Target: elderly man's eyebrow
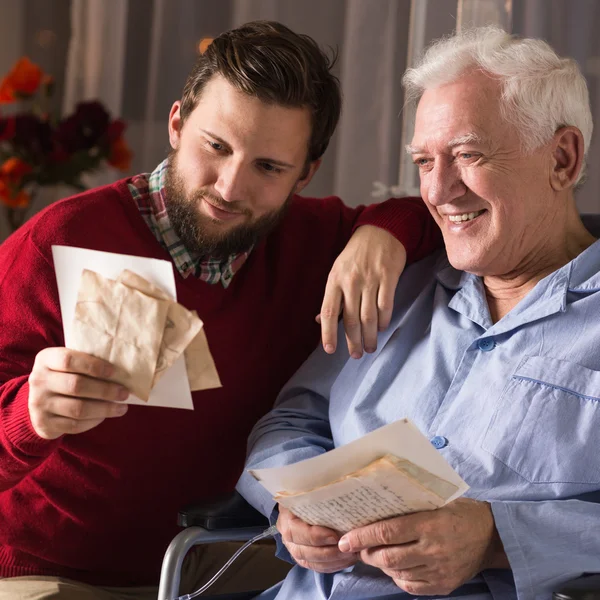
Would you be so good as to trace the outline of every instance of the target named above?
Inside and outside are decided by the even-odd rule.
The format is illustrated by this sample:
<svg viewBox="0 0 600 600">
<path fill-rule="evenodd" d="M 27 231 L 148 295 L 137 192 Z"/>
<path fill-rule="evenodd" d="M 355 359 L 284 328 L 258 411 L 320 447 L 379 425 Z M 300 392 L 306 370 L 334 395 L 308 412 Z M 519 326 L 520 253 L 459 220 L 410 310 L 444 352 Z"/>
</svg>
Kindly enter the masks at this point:
<svg viewBox="0 0 600 600">
<path fill-rule="evenodd" d="M 407 144 L 405 148 L 406 153 L 411 154 L 421 154 L 426 152 L 425 149 Z"/>
<path fill-rule="evenodd" d="M 473 143 L 482 144 L 486 142 L 479 134 L 472 132 L 467 134 L 453 138 L 448 144 L 448 147 L 453 148 L 457 146 Z"/>
<path fill-rule="evenodd" d="M 477 133 L 471 132 L 451 139 L 446 146 L 451 149 L 457 146 L 473 143 L 480 144 L 485 144 L 486 140 Z M 427 149 L 424 147 L 414 146 L 408 143 L 405 147 L 405 151 L 409 154 L 423 154 L 427 153 Z"/>
</svg>

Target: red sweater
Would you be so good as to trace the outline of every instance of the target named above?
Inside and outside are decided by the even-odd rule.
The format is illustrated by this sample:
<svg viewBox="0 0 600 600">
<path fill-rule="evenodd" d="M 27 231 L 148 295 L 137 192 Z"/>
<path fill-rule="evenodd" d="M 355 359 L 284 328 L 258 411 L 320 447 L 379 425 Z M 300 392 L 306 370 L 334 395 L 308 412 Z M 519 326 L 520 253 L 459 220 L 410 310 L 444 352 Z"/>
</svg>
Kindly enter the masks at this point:
<svg viewBox="0 0 600 600">
<path fill-rule="evenodd" d="M 314 199 L 295 197 L 282 224 L 256 247 L 227 289 L 175 273 L 178 301 L 202 317 L 223 388 L 193 393 L 194 411 L 131 405 L 125 417 L 109 419 L 90 431 L 48 442 L 36 436 L 28 416 L 28 379 L 36 354 L 45 347 L 64 346 L 64 340 L 50 245 L 59 244 L 169 260 L 140 215 L 123 181 L 56 203 L 32 219 L 0 246 L 0 576 L 55 575 L 101 585 L 128 586 L 157 584 L 163 553 L 177 531 L 176 517 L 178 509 L 202 498 L 232 491 L 243 467 L 246 439 L 254 423 L 271 407 L 279 390 L 318 344 L 320 329 L 313 319 L 319 311 L 328 272 L 357 225 L 371 223 L 387 228 L 403 241 L 413 261 L 439 245 L 439 234 L 421 200 L 415 199 L 363 209 L 347 209 L 338 198 Z"/>
</svg>

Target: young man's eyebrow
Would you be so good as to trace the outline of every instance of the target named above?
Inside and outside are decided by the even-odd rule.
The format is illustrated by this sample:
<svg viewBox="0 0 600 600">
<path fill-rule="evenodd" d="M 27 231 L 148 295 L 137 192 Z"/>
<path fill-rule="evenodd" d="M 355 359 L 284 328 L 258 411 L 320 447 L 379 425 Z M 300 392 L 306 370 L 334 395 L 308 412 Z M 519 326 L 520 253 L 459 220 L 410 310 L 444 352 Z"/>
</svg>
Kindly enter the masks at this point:
<svg viewBox="0 0 600 600">
<path fill-rule="evenodd" d="M 256 160 L 263 162 L 267 162 L 276 166 L 284 168 L 293 168 L 296 166 L 277 159 L 265 157 L 261 157 Z M 225 146 L 229 147 L 228 142 L 224 140 L 217 135 L 208 130 L 201 129 L 199 130 L 211 137 L 218 142 Z"/>
</svg>

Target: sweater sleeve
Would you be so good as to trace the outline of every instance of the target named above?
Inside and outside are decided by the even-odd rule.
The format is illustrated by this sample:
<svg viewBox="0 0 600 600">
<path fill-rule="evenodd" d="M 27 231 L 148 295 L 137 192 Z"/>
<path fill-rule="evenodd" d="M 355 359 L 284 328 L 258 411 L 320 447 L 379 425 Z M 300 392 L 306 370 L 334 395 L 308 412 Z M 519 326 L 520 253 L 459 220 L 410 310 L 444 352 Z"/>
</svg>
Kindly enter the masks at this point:
<svg viewBox="0 0 600 600">
<path fill-rule="evenodd" d="M 60 439 L 50 441 L 40 438 L 34 430 L 29 417 L 28 402 L 29 391 L 28 378 L 38 352 L 47 347 L 64 345 L 57 292 L 52 265 L 41 253 L 32 241 L 26 227 L 22 229 L 0 246 L 0 478 L 0 491 L 11 488 L 46 459 L 61 443 Z"/>
<path fill-rule="evenodd" d="M 373 225 L 386 230 L 403 244 L 407 253 L 407 263 L 415 262 L 421 259 L 442 247 L 443 243 L 441 232 L 421 198 L 408 197 L 404 198 L 393 198 L 381 203 L 355 209 L 355 221 L 352 232 L 362 225 Z"/>
</svg>

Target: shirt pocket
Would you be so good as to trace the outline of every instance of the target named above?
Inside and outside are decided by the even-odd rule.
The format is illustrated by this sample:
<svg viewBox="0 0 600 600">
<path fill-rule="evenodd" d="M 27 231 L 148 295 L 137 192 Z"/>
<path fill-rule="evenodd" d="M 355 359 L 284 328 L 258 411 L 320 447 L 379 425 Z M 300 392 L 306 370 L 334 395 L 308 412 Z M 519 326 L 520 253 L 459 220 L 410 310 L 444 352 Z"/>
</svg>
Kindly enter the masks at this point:
<svg viewBox="0 0 600 600">
<path fill-rule="evenodd" d="M 482 447 L 511 469 L 527 480 L 534 483 L 600 483 L 600 372 L 566 361 L 537 356 L 525 358 L 519 365 L 504 389 L 483 439 Z"/>
</svg>

